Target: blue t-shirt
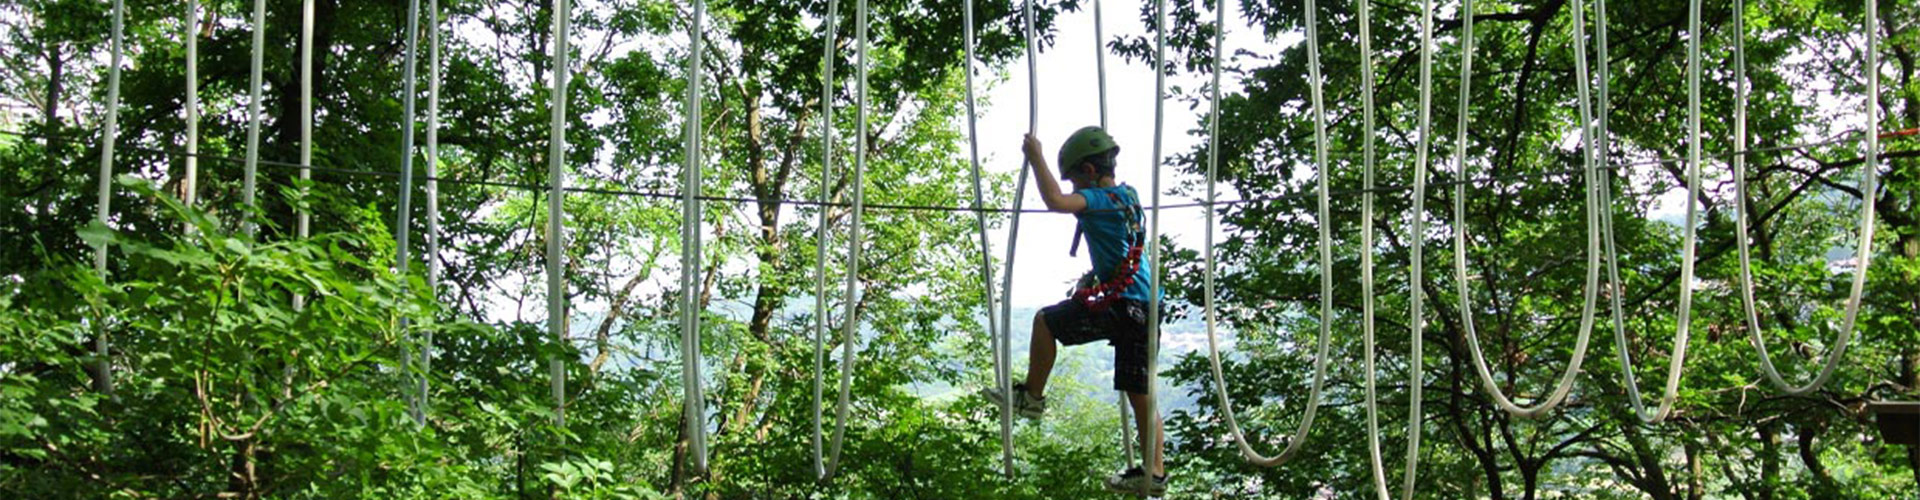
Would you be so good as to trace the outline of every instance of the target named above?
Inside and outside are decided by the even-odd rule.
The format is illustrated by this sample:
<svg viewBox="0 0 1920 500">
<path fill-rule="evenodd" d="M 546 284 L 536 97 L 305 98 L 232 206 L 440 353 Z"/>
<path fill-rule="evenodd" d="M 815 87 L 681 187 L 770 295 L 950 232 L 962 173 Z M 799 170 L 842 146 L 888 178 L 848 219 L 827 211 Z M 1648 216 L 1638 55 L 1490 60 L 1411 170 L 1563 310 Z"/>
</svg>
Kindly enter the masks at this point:
<svg viewBox="0 0 1920 500">
<path fill-rule="evenodd" d="M 1113 187 L 1088 188 L 1075 191 L 1087 200 L 1087 208 L 1075 215 L 1089 249 L 1089 254 L 1096 278 L 1103 282 L 1111 281 L 1124 262 L 1134 243 L 1134 235 L 1144 235 L 1144 222 L 1137 209 L 1141 206 L 1136 192 L 1131 186 L 1122 185 Z M 1121 293 L 1121 297 L 1146 303 L 1150 296 L 1149 270 L 1151 265 L 1144 249 L 1133 283 Z"/>
</svg>

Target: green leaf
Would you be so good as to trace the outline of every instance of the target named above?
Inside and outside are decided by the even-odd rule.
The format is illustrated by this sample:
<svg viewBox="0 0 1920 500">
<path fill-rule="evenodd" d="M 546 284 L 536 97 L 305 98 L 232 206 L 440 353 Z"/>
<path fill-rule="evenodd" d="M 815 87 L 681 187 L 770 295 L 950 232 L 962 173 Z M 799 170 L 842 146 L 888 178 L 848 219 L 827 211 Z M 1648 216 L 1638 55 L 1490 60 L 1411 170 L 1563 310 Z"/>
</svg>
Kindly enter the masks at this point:
<svg viewBox="0 0 1920 500">
<path fill-rule="evenodd" d="M 115 244 L 118 240 L 118 233 L 103 222 L 94 220 L 78 230 L 80 238 L 89 245 L 97 248 Z"/>
</svg>

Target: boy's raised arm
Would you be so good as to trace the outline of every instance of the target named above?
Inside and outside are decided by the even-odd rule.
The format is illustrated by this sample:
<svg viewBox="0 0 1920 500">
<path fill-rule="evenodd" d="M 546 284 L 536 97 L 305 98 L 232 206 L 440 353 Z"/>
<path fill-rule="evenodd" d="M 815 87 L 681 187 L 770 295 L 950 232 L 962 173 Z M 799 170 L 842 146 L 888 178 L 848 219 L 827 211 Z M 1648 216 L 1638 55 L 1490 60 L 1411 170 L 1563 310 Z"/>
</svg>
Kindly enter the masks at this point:
<svg viewBox="0 0 1920 500">
<path fill-rule="evenodd" d="M 1048 165 L 1040 141 L 1031 134 L 1026 134 L 1022 150 L 1028 163 L 1032 165 L 1034 175 L 1037 179 L 1037 185 L 1045 205 L 1050 211 L 1066 213 L 1077 213 L 1086 209 L 1087 202 L 1084 196 L 1076 193 L 1064 193 Z"/>
</svg>

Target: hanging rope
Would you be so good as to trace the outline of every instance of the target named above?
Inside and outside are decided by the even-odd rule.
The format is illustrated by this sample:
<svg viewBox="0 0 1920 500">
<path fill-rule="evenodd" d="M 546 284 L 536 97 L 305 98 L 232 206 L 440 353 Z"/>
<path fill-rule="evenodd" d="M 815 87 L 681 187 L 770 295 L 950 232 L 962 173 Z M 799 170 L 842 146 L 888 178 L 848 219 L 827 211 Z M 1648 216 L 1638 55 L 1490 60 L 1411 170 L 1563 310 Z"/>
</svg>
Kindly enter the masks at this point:
<svg viewBox="0 0 1920 500">
<path fill-rule="evenodd" d="M 183 104 L 185 116 L 185 149 L 187 154 L 184 160 L 184 174 L 181 182 L 183 191 L 182 202 L 184 206 L 191 207 L 197 205 L 197 197 L 200 106 L 198 79 L 198 25 L 199 5 L 198 0 L 187 0 L 187 4 L 182 33 L 185 53 L 185 72 L 186 98 Z M 193 231 L 192 224 L 183 224 L 187 231 Z"/>
<path fill-rule="evenodd" d="M 1664 394 L 1656 408 L 1649 412 L 1640 393 L 1631 358 L 1631 348 L 1625 341 L 1624 334 L 1617 334 L 1619 357 L 1630 404 L 1637 417 L 1648 423 L 1660 422 L 1669 416 L 1675 403 L 1690 332 L 1690 321 L 1696 244 L 1697 208 L 1700 186 L 1699 174 L 1700 146 L 1699 117 L 1700 42 L 1703 32 L 1700 27 L 1701 0 L 1692 0 L 1689 7 L 1688 86 L 1688 167 L 1686 173 L 1688 189 L 1681 258 L 1680 295 L 1676 332 Z"/>
<path fill-rule="evenodd" d="M 1615 302 L 1615 344 L 1619 344 L 1620 374 L 1626 381 L 1626 401 L 1634 410 L 1634 414 L 1647 424 L 1666 420 L 1680 394 L 1680 371 L 1686 360 L 1693 306 L 1693 249 L 1695 245 L 1695 226 L 1699 220 L 1695 201 L 1699 196 L 1699 87 L 1699 39 L 1703 33 L 1699 24 L 1699 0 L 1692 0 L 1688 6 L 1688 130 L 1688 151 L 1686 225 L 1680 245 L 1680 305 L 1670 363 L 1667 368 L 1667 391 L 1653 412 L 1649 412 L 1640 392 L 1640 379 L 1634 375 L 1634 359 L 1619 317 L 1619 302 Z M 1615 290 L 1619 290 L 1619 277 L 1615 276 Z M 1745 231 L 1745 223 L 1741 223 L 1741 232 Z"/>
<path fill-rule="evenodd" d="M 699 271 L 702 258 L 701 208 L 698 194 L 701 188 L 702 148 L 701 84 L 703 77 L 703 27 L 705 11 L 704 0 L 694 0 L 692 20 L 689 31 L 690 42 L 688 68 L 687 112 L 684 151 L 685 158 L 682 201 L 683 215 L 681 259 L 682 338 L 681 343 L 685 412 L 683 418 L 695 475 L 707 471 L 706 431 L 701 361 L 700 316 L 701 312 Z M 556 204 L 559 194 L 555 193 Z"/>
<path fill-rule="evenodd" d="M 267 28 L 265 14 L 265 0 L 255 0 L 253 4 L 251 61 L 250 72 L 249 100 L 246 114 L 248 123 L 245 151 L 247 161 L 243 170 L 242 203 L 249 211 L 243 216 L 242 229 L 247 236 L 254 236 L 256 229 L 251 210 L 256 209 L 256 177 L 259 160 L 259 149 L 263 94 L 264 34 Z M 400 246 L 403 257 L 405 244 Z M 402 271 L 404 275 L 404 258 L 402 258 Z"/>
<path fill-rule="evenodd" d="M 114 0 L 112 7 L 111 57 L 107 87 L 107 102 L 105 108 L 105 123 L 102 131 L 97 206 L 95 222 L 101 225 L 107 224 L 111 209 L 112 178 L 118 132 L 118 117 L 120 105 L 120 84 L 124 51 L 124 1 Z M 111 395 L 113 388 L 110 358 L 110 343 L 106 336 L 106 318 L 102 317 L 94 324 L 95 336 L 94 391 Z M 95 272 L 105 280 L 107 275 L 107 243 L 96 243 L 94 255 Z"/>
<path fill-rule="evenodd" d="M 1025 189 L 1030 175 L 1030 165 L 1023 161 L 1015 187 L 1013 199 L 1013 210 L 1016 214 L 1011 220 L 1002 286 L 1003 286 L 999 325 L 1001 329 L 993 340 L 997 384 L 1001 394 L 1012 394 L 1010 345 L 1011 329 L 1011 302 L 1017 241 L 1021 219 L 1018 215 L 1023 205 Z M 1027 60 L 1029 107 L 1029 134 L 1037 133 L 1038 103 L 1036 31 L 1034 25 L 1032 0 L 1028 0 L 1023 6 L 1023 30 Z M 1013 477 L 1013 467 L 1011 437 L 1012 431 L 1012 410 L 1010 405 L 1002 405 L 1001 430 L 1003 445 L 1002 463 L 1004 476 Z"/>
<path fill-rule="evenodd" d="M 1736 238 L 1740 261 L 1740 288 L 1749 331 L 1758 353 L 1763 374 L 1773 385 L 1789 395 L 1805 395 L 1819 390 L 1828 382 L 1843 359 L 1854 332 L 1872 251 L 1875 211 L 1874 197 L 1877 193 L 1878 159 L 1878 79 L 1876 2 L 1867 0 L 1865 64 L 1868 81 L 1865 106 L 1867 110 L 1866 159 L 1862 167 L 1861 206 L 1854 276 L 1840 329 L 1818 374 L 1806 384 L 1797 386 L 1787 381 L 1777 369 L 1768 351 L 1756 310 L 1750 258 L 1748 230 L 1750 223 L 1746 206 L 1745 157 L 1734 156 L 1734 180 L 1742 205 L 1737 212 Z M 1746 149 L 1746 100 L 1743 15 L 1744 7 L 1740 0 L 1735 0 L 1734 26 L 1738 39 L 1734 47 L 1736 71 L 1735 149 Z"/>
<path fill-rule="evenodd" d="M 1103 20 L 1104 16 L 1100 0 L 1093 0 L 1093 6 L 1096 73 L 1100 126 L 1104 130 L 1110 130 L 1108 120 L 1106 73 Z M 1134 467 L 1134 453 L 1133 420 L 1130 414 L 1130 405 L 1123 391 L 1116 391 L 1116 400 L 1120 416 L 1118 420 L 1120 431 L 1120 438 L 1123 450 L 1123 469 Z M 1076 236 L 1074 245 L 1078 245 L 1080 239 Z"/>
<path fill-rule="evenodd" d="M 1628 381 L 1626 385 L 1629 398 L 1636 409 L 1641 407 L 1637 383 L 1632 375 L 1633 369 L 1625 333 L 1625 319 L 1623 312 L 1624 283 L 1620 279 L 1618 267 L 1618 253 L 1613 226 L 1612 175 L 1608 173 L 1598 173 L 1599 189 L 1592 194 L 1606 211 L 1600 221 L 1606 258 L 1609 285 L 1610 319 L 1623 373 Z M 1610 166 L 1610 65 L 1608 38 L 1609 27 L 1605 0 L 1595 0 L 1596 31 L 1598 88 L 1599 107 L 1596 160 L 1604 167 Z"/>
<path fill-rule="evenodd" d="M 1234 441 L 1243 457 L 1256 466 L 1273 467 L 1289 462 L 1306 443 L 1321 401 L 1329 343 L 1332 311 L 1330 210 L 1326 134 L 1326 122 L 1318 45 L 1317 6 L 1315 0 L 1307 0 L 1305 7 L 1306 40 L 1311 97 L 1315 116 L 1314 129 L 1315 163 L 1322 168 L 1317 180 L 1321 290 L 1319 334 L 1314 362 L 1315 374 L 1303 415 L 1294 435 L 1280 453 L 1274 456 L 1266 456 L 1253 449 L 1237 421 L 1223 374 L 1219 353 L 1213 301 L 1213 210 L 1207 210 L 1206 268 L 1204 286 L 1209 358 L 1218 399 Z M 1156 307 L 1149 308 L 1150 328 L 1156 330 L 1150 337 L 1150 366 L 1157 356 L 1159 299 L 1158 219 L 1159 210 L 1154 213 L 1151 279 Z M 1210 147 L 1217 150 L 1218 96 L 1219 66 L 1222 52 L 1216 52 L 1214 105 L 1211 111 L 1214 137 Z M 1155 207 L 1159 205 L 1159 108 L 1156 104 L 1155 165 Z M 1217 157 L 1216 152 L 1209 157 L 1208 200 L 1213 199 Z M 1163 48 L 1157 47 L 1156 74 L 1164 61 Z M 1156 45 L 1165 37 L 1162 29 L 1157 32 Z M 1224 41 L 1217 32 L 1216 51 Z M 1223 13 L 1217 13 L 1217 23 L 1223 20 Z M 1150 379 L 1156 374 L 1150 369 Z"/>
<path fill-rule="evenodd" d="M 312 143 L 313 119 L 312 92 L 313 88 L 312 69 L 313 30 L 315 22 L 315 0 L 302 0 L 302 22 L 300 35 L 299 68 L 300 144 L 298 156 L 298 174 L 303 186 L 299 188 L 303 200 L 308 193 L 304 184 L 312 180 Z M 296 238 L 304 240 L 310 236 L 311 226 L 311 214 L 303 206 L 296 210 Z M 294 298 L 297 310 L 304 305 L 305 296 L 296 294 Z M 431 179 L 437 175 L 430 170 L 427 176 Z M 197 85 L 190 84 L 190 88 L 197 93 Z M 193 35 L 190 26 L 189 35 Z M 430 250 L 430 254 L 438 254 Z"/>
<path fill-rule="evenodd" d="M 815 324 L 813 398 L 812 404 L 813 420 L 811 443 L 816 479 L 825 480 L 829 475 L 830 468 L 824 458 L 822 419 L 823 380 L 826 356 L 824 346 L 828 335 L 827 314 L 827 278 L 828 242 L 831 229 L 829 209 L 824 206 L 819 210 L 816 230 L 817 254 L 815 274 Z M 824 27 L 824 47 L 822 59 L 822 144 L 823 156 L 818 199 L 823 203 L 831 201 L 834 132 L 833 121 L 835 79 L 833 73 L 836 51 L 838 0 L 830 0 Z M 836 439 L 833 446 L 837 463 L 841 441 Z M 846 421 L 842 419 L 837 422 L 835 434 L 839 435 Z"/>
<path fill-rule="evenodd" d="M 858 281 L 864 234 L 864 172 L 866 168 L 868 119 L 867 50 L 869 13 L 866 0 L 857 0 L 856 5 L 856 90 L 856 113 L 858 126 L 856 144 L 855 167 L 852 180 L 853 200 L 848 253 L 848 271 L 845 277 L 845 285 L 842 339 L 842 358 L 835 430 L 833 434 L 830 454 L 821 471 L 822 480 L 831 477 L 838 464 L 847 425 L 851 394 L 850 389 L 855 368 L 859 322 L 858 318 L 861 289 Z"/>
<path fill-rule="evenodd" d="M 1361 246 L 1363 331 L 1369 463 L 1377 498 L 1387 500 L 1390 495 L 1381 454 L 1377 402 L 1374 270 L 1374 193 L 1363 195 Z M 1412 253 L 1409 291 L 1411 307 L 1409 390 L 1408 445 L 1404 461 L 1406 469 L 1402 497 L 1412 499 L 1417 478 L 1419 440 L 1423 423 L 1421 407 L 1424 316 L 1423 307 L 1424 237 L 1415 237 L 1411 239 Z M 1420 138 L 1411 216 L 1414 235 L 1424 234 L 1424 206 L 1430 144 L 1432 2 L 1423 0 L 1422 13 L 1420 61 Z M 1370 0 L 1357 0 L 1361 60 L 1363 119 L 1363 176 L 1364 188 L 1371 191 L 1375 184 L 1376 157 L 1375 144 L 1375 76 L 1371 38 Z"/>
<path fill-rule="evenodd" d="M 1483 389 L 1504 410 L 1517 417 L 1536 418 L 1547 415 L 1562 402 L 1571 391 L 1589 347 L 1594 324 L 1598 284 L 1601 231 L 1599 225 L 1601 207 L 1596 203 L 1596 172 L 1594 168 L 1594 134 L 1586 56 L 1584 6 L 1582 0 L 1573 0 L 1573 18 L 1576 91 L 1580 116 L 1581 145 L 1587 194 L 1587 272 L 1581 321 L 1572 359 L 1550 394 L 1532 407 L 1518 405 L 1502 390 L 1494 379 L 1480 346 L 1473 315 L 1471 289 L 1467 275 L 1467 257 L 1465 203 L 1465 185 L 1456 185 L 1452 215 L 1458 228 L 1454 232 L 1454 265 L 1456 289 L 1461 303 L 1459 314 L 1467 336 L 1467 344 Z M 1465 5 L 1462 38 L 1466 48 L 1462 53 L 1461 126 L 1456 153 L 1457 167 L 1464 177 L 1470 168 L 1465 161 L 1467 109 L 1464 104 L 1470 97 L 1471 23 L 1472 11 L 1470 1 Z"/>
<path fill-rule="evenodd" d="M 564 223 L 565 174 L 564 165 L 566 121 L 567 89 L 570 75 L 568 67 L 569 45 L 569 14 L 570 0 L 556 0 L 552 16 L 553 43 L 550 111 L 548 215 L 546 259 L 548 322 L 549 334 L 558 342 L 566 342 L 564 259 L 565 228 Z M 549 359 L 550 382 L 554 401 L 556 423 L 565 425 L 565 374 L 562 361 L 555 355 Z"/>
<path fill-rule="evenodd" d="M 1166 62 L 1165 49 L 1166 0 L 1155 0 L 1155 55 L 1153 69 L 1155 77 L 1154 111 L 1155 115 L 1152 144 L 1152 219 L 1147 239 L 1149 296 L 1147 339 L 1147 384 L 1148 402 L 1145 415 L 1141 416 L 1147 423 L 1140 436 L 1143 472 L 1150 472 L 1155 450 L 1164 444 L 1157 406 L 1157 362 L 1159 345 L 1161 297 L 1160 269 L 1161 261 L 1159 253 L 1162 153 L 1162 139 L 1165 117 L 1164 107 Z M 1148 480 L 1140 482 L 1140 494 L 1147 497 L 1154 480 L 1146 473 Z"/>
<path fill-rule="evenodd" d="M 411 196 L 413 192 L 413 174 L 416 97 L 417 74 L 416 70 L 418 49 L 419 0 L 409 0 L 405 66 L 403 85 L 403 106 L 401 162 L 402 166 L 395 227 L 398 275 L 405 276 L 409 275 L 410 257 Z M 425 421 L 422 394 L 410 394 L 408 398 L 409 413 L 417 425 L 424 425 Z M 400 323 L 402 332 L 408 331 L 409 318 L 402 317 Z M 412 365 L 412 355 L 408 353 L 405 364 Z"/>
<path fill-rule="evenodd" d="M 979 157 L 976 103 L 974 80 L 975 44 L 976 40 L 973 1 L 965 0 L 963 10 L 965 60 L 963 64 L 965 75 L 965 101 L 967 113 L 969 158 L 973 183 L 974 209 L 985 207 L 982 174 Z M 976 211 L 976 226 L 980 247 L 980 270 L 983 282 L 983 294 L 986 312 L 988 336 L 991 342 L 1000 330 L 1000 322 L 996 313 L 990 243 L 985 211 Z M 1002 427 L 1001 437 L 1003 470 L 1010 475 L 1012 468 L 1012 454 L 1011 425 Z M 1002 379 L 1001 375 L 1005 370 L 1004 359 L 996 354 L 994 358 L 996 382 Z M 1010 409 L 1003 409 L 1006 424 L 1010 424 Z"/>
<path fill-rule="evenodd" d="M 438 164 L 440 160 L 438 145 L 440 81 L 440 43 L 441 21 L 438 0 L 428 0 L 428 40 L 428 105 L 426 139 L 426 161 L 427 225 L 425 261 L 427 268 L 426 285 L 429 291 L 437 300 L 441 271 L 439 247 L 440 217 L 438 183 Z M 420 346 L 420 373 L 416 390 L 421 409 L 420 421 L 424 423 L 425 412 L 429 407 L 429 380 L 433 356 L 433 330 L 423 331 Z M 313 0 L 306 0 L 310 7 Z"/>
</svg>

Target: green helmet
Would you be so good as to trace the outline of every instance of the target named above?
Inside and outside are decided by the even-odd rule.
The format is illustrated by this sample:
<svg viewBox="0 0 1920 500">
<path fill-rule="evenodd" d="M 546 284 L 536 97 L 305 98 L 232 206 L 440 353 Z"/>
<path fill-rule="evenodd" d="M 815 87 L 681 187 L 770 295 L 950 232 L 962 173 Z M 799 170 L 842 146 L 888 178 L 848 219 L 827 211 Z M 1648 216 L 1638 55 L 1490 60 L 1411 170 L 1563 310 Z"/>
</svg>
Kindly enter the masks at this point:
<svg viewBox="0 0 1920 500">
<path fill-rule="evenodd" d="M 1059 151 L 1056 166 L 1060 170 L 1062 179 L 1067 178 L 1067 174 L 1082 161 L 1089 157 L 1105 153 L 1119 148 L 1111 136 L 1103 128 L 1096 126 L 1087 126 L 1076 131 L 1064 142 Z"/>
</svg>

